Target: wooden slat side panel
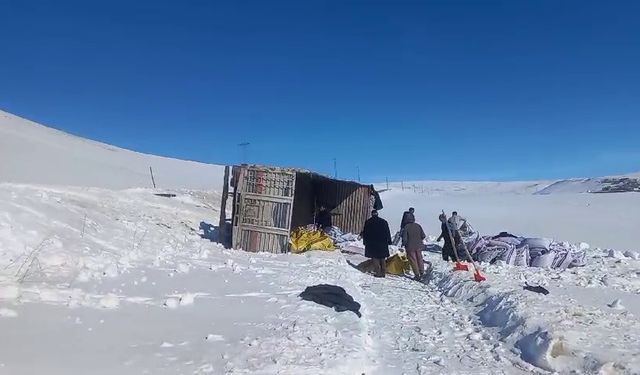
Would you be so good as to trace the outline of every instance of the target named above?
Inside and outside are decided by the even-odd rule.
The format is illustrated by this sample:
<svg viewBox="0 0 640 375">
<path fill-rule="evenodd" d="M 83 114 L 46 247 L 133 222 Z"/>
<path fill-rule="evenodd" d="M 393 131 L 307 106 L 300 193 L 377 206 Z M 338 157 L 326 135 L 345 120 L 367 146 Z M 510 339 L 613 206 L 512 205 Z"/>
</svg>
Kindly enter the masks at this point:
<svg viewBox="0 0 640 375">
<path fill-rule="evenodd" d="M 258 231 L 244 229 L 239 231 L 238 236 L 240 239 L 236 248 L 252 252 L 264 251 L 274 253 L 282 253 L 287 252 L 289 237 L 288 235 L 280 234 L 266 233 Z"/>
<path fill-rule="evenodd" d="M 295 184 L 295 173 L 276 168 L 264 168 L 248 166 L 241 166 L 238 174 L 239 196 L 238 213 L 233 225 L 237 226 L 238 240 L 234 242 L 234 247 L 253 252 L 260 251 L 267 251 L 277 253 L 284 252 L 288 249 L 288 245 Z"/>
</svg>

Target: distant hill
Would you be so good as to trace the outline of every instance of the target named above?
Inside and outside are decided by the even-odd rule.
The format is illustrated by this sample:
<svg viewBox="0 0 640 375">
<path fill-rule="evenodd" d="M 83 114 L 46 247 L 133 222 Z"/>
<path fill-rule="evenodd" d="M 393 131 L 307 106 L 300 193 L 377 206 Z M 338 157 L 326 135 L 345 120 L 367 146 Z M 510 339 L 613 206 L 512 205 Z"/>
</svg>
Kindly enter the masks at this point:
<svg viewBox="0 0 640 375">
<path fill-rule="evenodd" d="M 543 189 L 539 190 L 536 194 L 580 193 L 609 193 L 632 192 L 640 192 L 640 174 L 635 173 L 627 175 L 595 178 L 569 179 L 557 181 Z"/>
<path fill-rule="evenodd" d="M 152 167 L 156 183 L 159 188 L 183 188 L 209 190 L 221 189 L 223 167 L 215 165 L 139 153 L 71 135 L 36 123 L 0 110 L 0 182 L 85 186 L 118 189 L 140 187 L 152 187 L 149 168 Z"/>
</svg>

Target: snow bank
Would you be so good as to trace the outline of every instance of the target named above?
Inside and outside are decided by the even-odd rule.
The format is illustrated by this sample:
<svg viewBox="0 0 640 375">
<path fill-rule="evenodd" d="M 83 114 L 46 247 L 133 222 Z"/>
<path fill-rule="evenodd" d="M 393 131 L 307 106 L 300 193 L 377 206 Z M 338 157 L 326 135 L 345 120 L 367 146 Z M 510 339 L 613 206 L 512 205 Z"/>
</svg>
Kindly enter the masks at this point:
<svg viewBox="0 0 640 375">
<path fill-rule="evenodd" d="M 577 370 L 592 374 L 613 369 L 621 373 L 640 371 L 639 353 L 633 342 L 640 337 L 640 322 L 637 317 L 625 311 L 621 303 L 615 301 L 608 305 L 589 297 L 576 298 L 567 288 L 580 286 L 585 275 L 591 275 L 594 281 L 607 275 L 607 271 L 597 264 L 579 270 L 559 272 L 518 267 L 520 278 L 514 278 L 514 268 L 494 264 L 483 268 L 483 272 L 487 277 L 487 281 L 480 283 L 472 282 L 470 272 L 452 272 L 451 265 L 435 261 L 436 267 L 432 277 L 433 283 L 442 294 L 471 307 L 482 324 L 496 330 L 498 337 L 526 362 L 543 369 L 562 373 Z M 523 286 L 526 282 L 536 285 L 544 285 L 551 293 L 547 296 L 523 290 Z M 604 261 L 614 268 L 614 262 L 593 252 L 594 262 Z M 612 290 L 623 288 L 624 279 L 619 284 L 602 286 Z M 639 265 L 635 264 L 630 267 L 622 267 L 620 272 L 627 273 L 629 269 L 637 269 Z M 613 291 L 602 291 L 606 294 L 617 293 Z M 601 342 L 607 342 L 608 346 L 601 346 Z"/>
</svg>

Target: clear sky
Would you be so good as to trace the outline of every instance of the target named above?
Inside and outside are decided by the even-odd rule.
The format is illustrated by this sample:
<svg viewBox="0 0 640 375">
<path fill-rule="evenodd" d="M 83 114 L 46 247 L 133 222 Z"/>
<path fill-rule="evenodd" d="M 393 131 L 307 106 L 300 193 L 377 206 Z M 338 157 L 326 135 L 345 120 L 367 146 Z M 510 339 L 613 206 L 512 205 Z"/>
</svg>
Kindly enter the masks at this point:
<svg viewBox="0 0 640 375">
<path fill-rule="evenodd" d="M 640 170 L 640 1 L 486 0 L 336 1 L 167 1 L 163 0 L 54 1 L 0 0 L 0 109 L 85 137 L 144 152 L 216 163 L 241 162 L 240 142 L 248 142 L 249 162 L 305 167 L 331 174 L 335 157 L 340 177 L 355 178 L 358 166 L 363 180 L 405 179 L 530 179 L 609 174 Z"/>
</svg>

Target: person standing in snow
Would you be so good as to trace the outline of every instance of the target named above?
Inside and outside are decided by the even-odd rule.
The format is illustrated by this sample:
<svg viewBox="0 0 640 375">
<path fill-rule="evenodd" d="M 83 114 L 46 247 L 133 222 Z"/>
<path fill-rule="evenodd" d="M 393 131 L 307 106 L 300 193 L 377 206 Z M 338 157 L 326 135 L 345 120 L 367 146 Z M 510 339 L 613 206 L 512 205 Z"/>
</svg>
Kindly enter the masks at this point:
<svg viewBox="0 0 640 375">
<path fill-rule="evenodd" d="M 408 223 L 412 220 L 411 222 L 415 222 L 415 218 L 414 214 L 415 210 L 412 206 L 408 209 L 409 210 L 404 212 L 402 217 L 400 229 L 402 231 Z"/>
<path fill-rule="evenodd" d="M 462 230 L 466 228 L 467 220 L 463 217 L 458 215 L 457 211 L 453 211 L 451 216 L 448 220 L 449 229 L 450 229 L 454 239 L 453 247 L 454 245 L 456 249 L 460 249 L 460 246 L 463 245 L 463 239 L 461 233 Z"/>
<path fill-rule="evenodd" d="M 321 205 L 319 210 L 316 216 L 316 225 L 318 229 L 323 230 L 326 234 L 331 230 L 332 226 L 332 219 L 330 211 L 323 205 Z"/>
<path fill-rule="evenodd" d="M 447 222 L 446 216 L 444 214 L 440 214 L 439 219 L 441 223 L 441 233 L 437 240 L 438 243 L 444 238 L 444 245 L 442 251 L 442 256 L 444 261 L 449 261 L 450 258 L 453 262 L 458 261 L 455 255 L 454 247 L 454 243 L 452 240 L 453 235 Z"/>
<path fill-rule="evenodd" d="M 458 215 L 457 211 L 452 211 L 452 215 L 449 219 L 449 221 L 450 227 L 452 231 L 459 232 L 464 225 L 466 225 L 467 221 L 464 217 Z"/>
<path fill-rule="evenodd" d="M 402 242 L 409 260 L 413 271 L 415 280 L 419 280 L 423 277 L 425 272 L 424 267 L 424 262 L 422 254 L 422 251 L 424 247 L 423 241 L 426 237 L 423 228 L 415 222 L 414 218 L 410 218 L 402 233 Z"/>
<path fill-rule="evenodd" d="M 389 226 L 386 220 L 379 217 L 377 210 L 373 210 L 369 219 L 365 223 L 364 228 L 361 234 L 365 247 L 365 257 L 372 259 L 375 267 L 375 277 L 385 277 L 386 273 L 386 258 L 389 257 L 389 246 L 391 243 L 391 236 Z"/>
</svg>

